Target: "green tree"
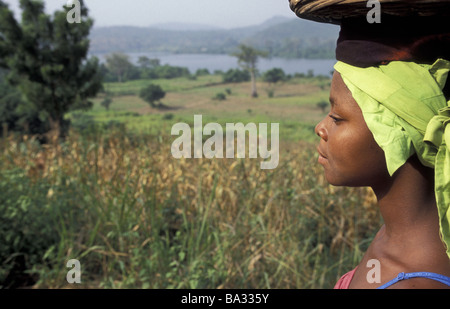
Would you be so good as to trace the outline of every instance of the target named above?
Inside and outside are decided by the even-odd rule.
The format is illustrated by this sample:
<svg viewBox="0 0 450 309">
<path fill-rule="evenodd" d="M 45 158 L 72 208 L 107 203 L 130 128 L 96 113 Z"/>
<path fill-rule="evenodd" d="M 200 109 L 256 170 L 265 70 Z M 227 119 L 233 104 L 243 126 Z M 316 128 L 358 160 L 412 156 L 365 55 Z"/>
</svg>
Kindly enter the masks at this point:
<svg viewBox="0 0 450 309">
<path fill-rule="evenodd" d="M 152 71 L 158 77 L 156 78 L 171 79 L 181 77 L 189 77 L 190 75 L 189 69 L 185 67 L 173 66 L 166 64 L 164 65 L 155 67 Z"/>
<path fill-rule="evenodd" d="M 63 119 L 66 113 L 73 110 L 91 108 L 93 103 L 88 100 L 97 94 L 102 88 L 102 77 L 99 71 L 99 63 L 97 58 L 87 58 L 89 46 L 89 33 L 94 21 L 89 18 L 87 9 L 81 0 L 81 23 L 75 23 L 71 24 L 67 22 L 67 14 L 70 8 L 66 8 L 49 15 L 45 14 L 43 1 L 34 0 L 20 0 L 20 5 L 22 16 L 20 23 L 16 20 L 13 13 L 5 3 L 0 0 L 0 66 L 9 70 L 7 79 L 10 84 L 18 88 L 27 104 L 39 113 L 39 119 L 61 136 L 66 132 L 69 122 Z"/>
<path fill-rule="evenodd" d="M 201 76 L 210 75 L 210 73 L 208 69 L 206 68 L 200 68 L 199 70 L 198 68 L 195 74 L 197 76 Z"/>
<path fill-rule="evenodd" d="M 39 118 L 38 111 L 31 104 L 27 104 L 24 101 L 20 92 L 16 87 L 12 87 L 6 80 L 6 71 L 0 68 L 0 130 L 2 134 L 7 134 L 8 131 L 13 131 L 26 133 L 30 133 L 30 132 L 38 134 L 45 133 L 44 129 L 45 127 Z"/>
<path fill-rule="evenodd" d="M 109 110 L 109 106 L 110 106 L 113 100 L 112 100 L 111 96 L 107 95 L 101 103 L 101 107 L 102 105 L 107 111 Z"/>
<path fill-rule="evenodd" d="M 280 68 L 273 68 L 273 69 L 266 71 L 263 75 L 263 79 L 264 81 L 269 83 L 270 84 L 275 84 L 281 81 L 285 81 L 286 80 L 286 76 L 284 71 Z"/>
<path fill-rule="evenodd" d="M 126 79 L 127 74 L 132 70 L 133 66 L 129 59 L 129 56 L 121 53 L 113 53 L 107 56 L 106 57 L 106 66 L 108 70 L 112 73 L 117 76 L 117 81 L 121 83 L 122 82 Z"/>
<path fill-rule="evenodd" d="M 155 73 L 153 71 L 155 68 L 160 66 L 160 60 L 156 58 L 151 59 L 146 56 L 140 56 L 137 62 L 139 66 L 140 72 L 140 78 L 144 79 L 153 78 L 155 77 Z"/>
<path fill-rule="evenodd" d="M 269 84 L 268 89 L 268 91 L 269 97 L 273 97 L 274 92 L 276 86 L 278 82 L 282 82 L 286 80 L 286 76 L 284 71 L 280 68 L 273 68 L 273 69 L 266 71 L 263 75 L 263 80 Z"/>
<path fill-rule="evenodd" d="M 241 67 L 249 72 L 251 77 L 251 97 L 258 97 L 256 86 L 257 64 L 259 57 L 267 57 L 267 53 L 256 49 L 250 46 L 244 44 L 240 44 L 239 46 L 239 50 L 231 55 L 238 58 L 238 63 Z"/>
<path fill-rule="evenodd" d="M 162 104 L 160 103 L 157 105 L 156 103 L 160 101 L 161 99 L 165 97 L 166 93 L 163 90 L 159 85 L 151 84 L 150 85 L 146 87 L 141 89 L 140 94 L 139 96 L 153 107 L 162 107 Z"/>
<path fill-rule="evenodd" d="M 224 83 L 237 83 L 250 81 L 251 78 L 249 72 L 245 70 L 233 69 L 229 69 L 228 71 L 222 74 L 222 78 Z"/>
<path fill-rule="evenodd" d="M 146 56 L 140 56 L 138 59 L 138 63 L 141 68 L 144 69 L 153 68 L 159 66 L 160 66 L 160 60 L 156 58 L 151 59 Z"/>
</svg>

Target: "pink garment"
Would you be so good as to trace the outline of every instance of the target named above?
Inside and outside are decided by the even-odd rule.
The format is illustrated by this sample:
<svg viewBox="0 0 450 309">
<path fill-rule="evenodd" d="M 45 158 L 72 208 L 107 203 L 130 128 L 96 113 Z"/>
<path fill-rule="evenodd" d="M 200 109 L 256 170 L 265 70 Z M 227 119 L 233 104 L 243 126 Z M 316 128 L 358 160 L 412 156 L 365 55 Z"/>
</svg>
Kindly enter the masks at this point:
<svg viewBox="0 0 450 309">
<path fill-rule="evenodd" d="M 338 281 L 334 287 L 334 289 L 348 289 L 351 282 L 353 278 L 356 268 L 351 271 L 343 275 Z"/>
</svg>

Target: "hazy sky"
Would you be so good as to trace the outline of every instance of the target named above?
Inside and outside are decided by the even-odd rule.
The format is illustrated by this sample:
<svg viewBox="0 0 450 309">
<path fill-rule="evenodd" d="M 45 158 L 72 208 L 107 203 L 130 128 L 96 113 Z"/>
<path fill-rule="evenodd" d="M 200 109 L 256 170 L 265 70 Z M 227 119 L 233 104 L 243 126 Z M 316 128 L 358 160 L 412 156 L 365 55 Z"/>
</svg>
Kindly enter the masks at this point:
<svg viewBox="0 0 450 309">
<path fill-rule="evenodd" d="M 288 0 L 174 0 L 84 0 L 90 11 L 90 16 L 95 19 L 95 26 L 125 25 L 142 26 L 148 26 L 153 24 L 174 22 L 191 23 L 211 25 L 226 28 L 231 28 L 258 24 L 274 16 L 278 15 L 295 18 L 295 14 L 289 8 Z M 67 3 L 67 0 L 45 0 L 46 8 L 48 13 L 60 8 Z M 19 5 L 19 0 L 4 0 L 15 12 L 20 12 Z"/>
</svg>

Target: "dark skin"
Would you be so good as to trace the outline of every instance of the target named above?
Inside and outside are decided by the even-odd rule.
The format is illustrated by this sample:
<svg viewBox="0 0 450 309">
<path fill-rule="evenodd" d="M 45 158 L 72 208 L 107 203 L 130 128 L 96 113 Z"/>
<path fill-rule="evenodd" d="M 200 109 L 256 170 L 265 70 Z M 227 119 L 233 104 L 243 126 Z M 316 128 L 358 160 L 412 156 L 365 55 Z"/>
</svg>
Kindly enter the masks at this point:
<svg viewBox="0 0 450 309">
<path fill-rule="evenodd" d="M 325 175 L 329 183 L 336 186 L 368 186 L 372 188 L 377 198 L 379 209 L 385 223 L 375 237 L 357 268 L 349 288 L 375 288 L 395 278 L 400 273 L 420 272 L 425 271 L 450 276 L 450 261 L 445 251 L 445 247 L 439 236 L 439 223 L 434 191 L 434 171 L 422 165 L 416 156 L 411 157 L 405 164 L 396 171 L 392 177 L 388 173 L 383 150 L 376 143 L 364 120 L 361 110 L 338 72 L 334 72 L 330 95 L 331 110 L 329 115 L 316 126 L 316 133 L 322 138 L 318 147 L 319 162 L 324 168 Z M 437 281 L 424 278 L 416 278 L 400 281 L 389 288 L 393 289 L 418 288 L 449 288 L 448 286 Z M 367 274 L 373 268 L 366 264 L 371 258 L 380 261 L 381 283 L 368 283 Z"/>
</svg>

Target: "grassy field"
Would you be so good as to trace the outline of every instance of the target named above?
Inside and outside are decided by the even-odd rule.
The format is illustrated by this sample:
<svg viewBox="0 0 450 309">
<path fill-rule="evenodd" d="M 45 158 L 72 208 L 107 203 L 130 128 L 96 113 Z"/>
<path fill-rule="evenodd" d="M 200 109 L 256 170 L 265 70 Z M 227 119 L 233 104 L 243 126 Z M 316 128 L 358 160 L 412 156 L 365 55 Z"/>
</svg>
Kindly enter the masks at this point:
<svg viewBox="0 0 450 309">
<path fill-rule="evenodd" d="M 314 126 L 326 115 L 315 105 L 321 101 L 328 101 L 329 91 L 329 80 L 312 79 L 294 79 L 276 86 L 274 96 L 270 99 L 265 91 L 269 88 L 268 83 L 258 82 L 259 98 L 250 98 L 250 83 L 221 84 L 221 76 L 208 75 L 201 76 L 194 80 L 185 78 L 180 78 L 171 80 L 133 81 L 120 84 L 116 83 L 106 84 L 104 89 L 114 95 L 113 102 L 108 111 L 100 105 L 101 97 L 95 100 L 93 109 L 89 112 L 83 114 L 93 117 L 95 121 L 104 122 L 116 121 L 126 123 L 130 131 L 158 134 L 165 132 L 169 134 L 173 123 L 180 122 L 193 123 L 193 115 L 202 114 L 204 123 L 216 122 L 224 126 L 226 122 L 259 123 L 280 123 L 280 137 L 285 140 L 314 140 Z M 169 108 L 164 110 L 153 108 L 137 96 L 139 90 L 150 83 L 159 84 L 166 92 L 166 97 L 161 101 Z M 227 96 L 226 100 L 220 101 L 212 99 L 218 93 L 223 93 Z M 232 94 L 226 94 L 227 89 Z"/>
<path fill-rule="evenodd" d="M 258 83 L 260 96 L 255 99 L 249 98 L 250 84 L 221 84 L 219 76 L 204 76 L 195 79 L 156 80 L 168 92 L 162 102 L 171 109 L 161 110 L 153 109 L 135 94 L 150 81 L 135 81 L 122 84 L 107 84 L 106 89 L 115 96 L 109 111 L 100 106 L 101 96 L 95 100 L 92 111 L 72 113 L 73 128 L 65 141 L 40 145 L 35 138 L 27 136 L 3 138 L 0 150 L 0 209 L 4 242 L 0 247 L 3 260 L 0 271 L 0 282 L 5 287 L 15 287 L 27 283 L 40 288 L 303 288 L 331 288 L 339 276 L 356 265 L 380 223 L 372 192 L 365 188 L 336 188 L 327 184 L 316 161 L 313 126 L 326 115 L 315 105 L 322 100 L 328 100 L 329 80 L 295 79 L 278 86 L 272 99 L 265 94 L 265 83 Z M 172 125 L 180 121 L 193 124 L 193 114 L 203 114 L 203 122 L 280 123 L 280 164 L 275 170 L 260 170 L 259 159 L 174 159 L 170 154 Z M 66 261 L 77 258 L 81 265 L 82 284 L 68 285 Z M 225 101 L 212 100 L 214 94 L 231 90 Z"/>
</svg>

